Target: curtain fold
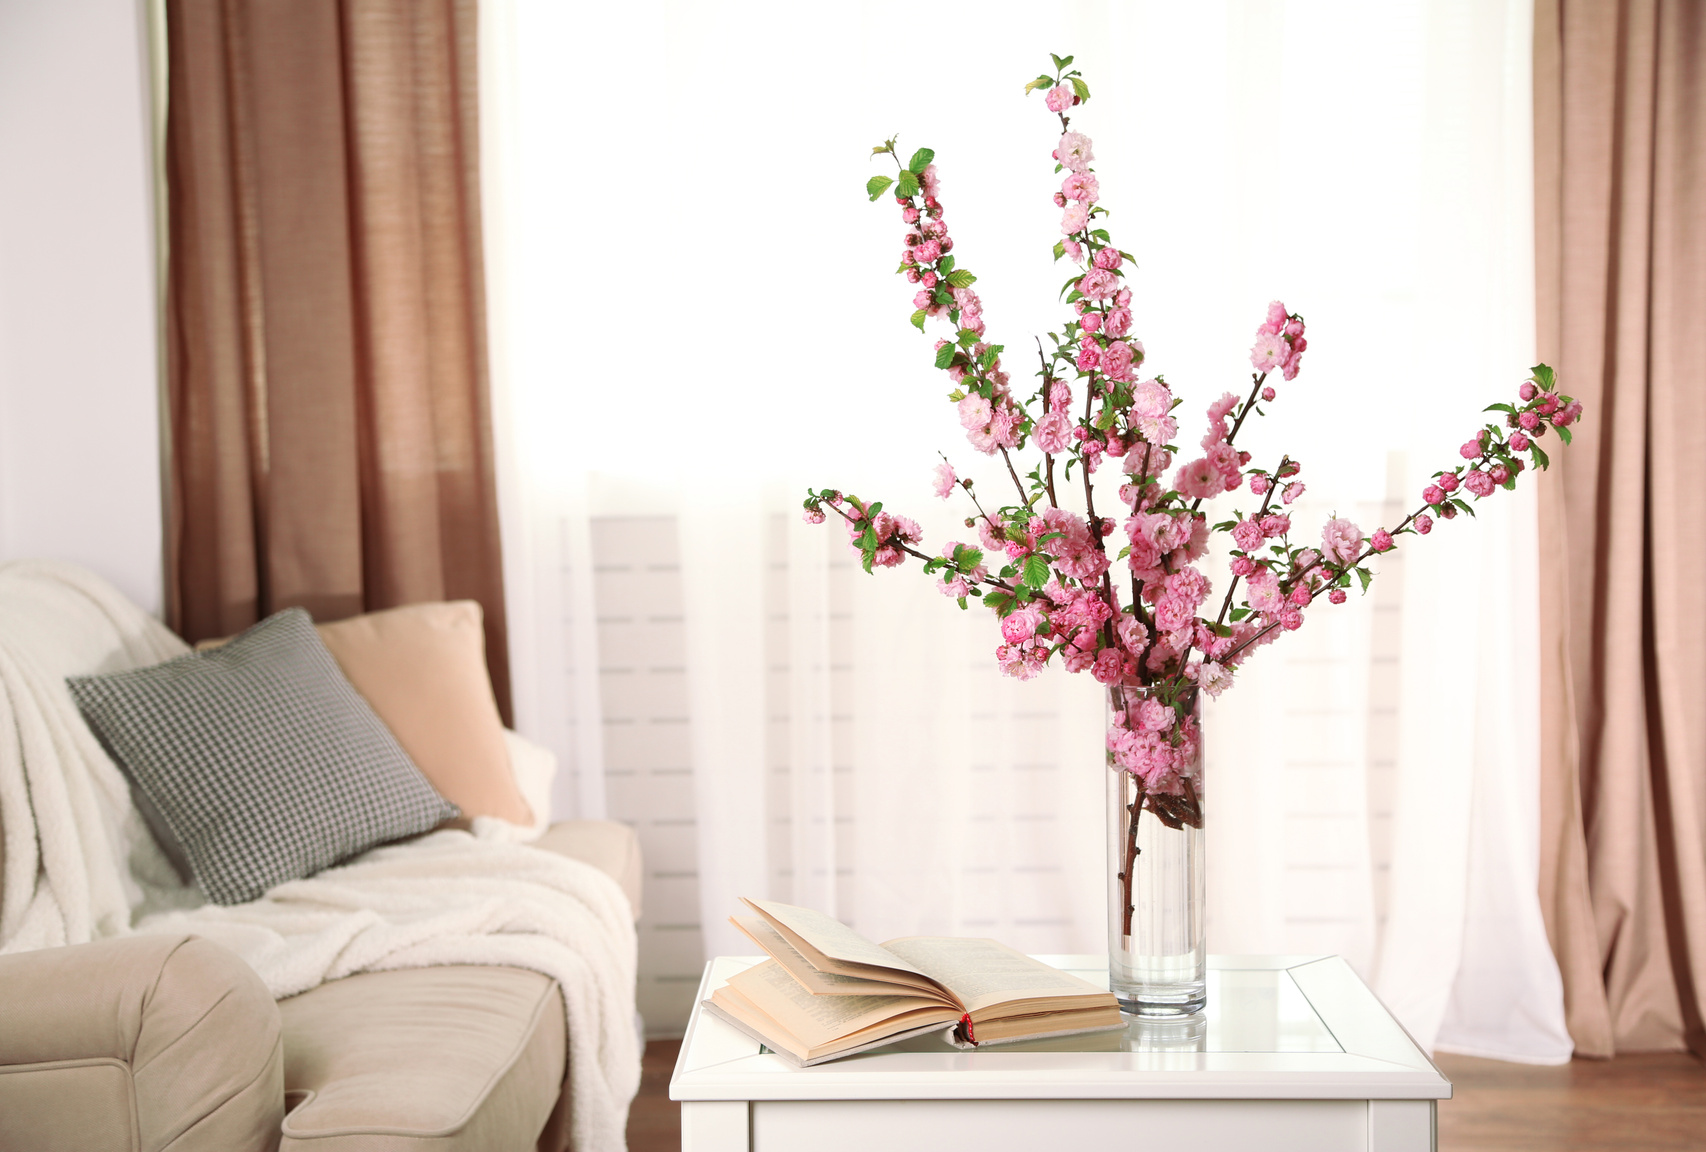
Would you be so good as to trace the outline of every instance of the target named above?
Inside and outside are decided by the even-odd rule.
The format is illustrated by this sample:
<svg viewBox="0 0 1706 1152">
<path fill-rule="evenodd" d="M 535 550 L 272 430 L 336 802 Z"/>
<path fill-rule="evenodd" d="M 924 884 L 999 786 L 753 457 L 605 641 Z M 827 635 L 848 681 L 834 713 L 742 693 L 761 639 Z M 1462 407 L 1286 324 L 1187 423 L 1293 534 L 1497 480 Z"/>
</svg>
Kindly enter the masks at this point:
<svg viewBox="0 0 1706 1152">
<path fill-rule="evenodd" d="M 1537 300 L 1540 356 L 1557 368 L 1564 388 L 1588 405 L 1574 445 L 1541 487 L 1541 555 L 1562 558 L 1546 567 L 1539 590 L 1542 622 L 1542 904 L 1565 983 L 1568 1026 L 1582 1054 L 1686 1047 L 1706 1056 L 1706 708 L 1706 626 L 1697 607 L 1706 503 L 1706 393 L 1700 382 L 1706 336 L 1706 7 L 1676 0 L 1537 0 L 1535 30 Z"/>
<path fill-rule="evenodd" d="M 425 600 L 472 598 L 484 606 L 492 683 L 508 719 L 509 678 L 486 364 L 480 213 L 474 0 L 168 0 L 169 398 L 172 441 L 167 607 L 171 624 L 190 640 L 230 633 L 277 609 L 300 604 L 320 620 Z"/>
</svg>

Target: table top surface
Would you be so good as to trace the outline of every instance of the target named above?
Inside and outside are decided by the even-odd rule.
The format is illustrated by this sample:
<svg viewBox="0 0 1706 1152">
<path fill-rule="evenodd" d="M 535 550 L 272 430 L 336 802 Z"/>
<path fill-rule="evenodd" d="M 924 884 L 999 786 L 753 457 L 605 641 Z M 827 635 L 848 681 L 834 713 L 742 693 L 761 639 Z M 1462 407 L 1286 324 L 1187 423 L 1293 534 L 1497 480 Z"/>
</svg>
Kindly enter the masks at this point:
<svg viewBox="0 0 1706 1152">
<path fill-rule="evenodd" d="M 1335 956 L 1225 956 L 1209 958 L 1208 1006 L 1201 1015 L 1176 1022 L 1128 1019 L 1126 1030 L 961 1050 L 932 1034 L 808 1068 L 797 1067 L 696 1004 L 672 1079 L 670 1095 L 675 1100 L 1224 1098 L 1229 1099 L 1445 1099 L 1452 1086 L 1343 960 Z M 718 957 L 707 964 L 697 998 L 700 1003 L 735 973 L 761 961 L 763 957 Z M 1040 956 L 1042 960 L 1106 988 L 1105 960 L 1097 956 Z"/>
</svg>

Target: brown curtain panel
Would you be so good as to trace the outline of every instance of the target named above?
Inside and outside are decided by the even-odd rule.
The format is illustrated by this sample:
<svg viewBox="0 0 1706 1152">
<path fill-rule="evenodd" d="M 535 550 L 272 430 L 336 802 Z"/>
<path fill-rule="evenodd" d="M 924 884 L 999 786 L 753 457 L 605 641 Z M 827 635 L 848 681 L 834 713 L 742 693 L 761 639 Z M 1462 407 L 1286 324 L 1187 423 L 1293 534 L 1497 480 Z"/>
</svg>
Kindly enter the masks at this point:
<svg viewBox="0 0 1706 1152">
<path fill-rule="evenodd" d="M 169 87 L 167 154 L 170 230 L 168 381 L 172 441 L 168 573 L 170 623 L 189 641 L 231 633 L 280 608 L 302 605 L 321 621 L 413 602 L 470 598 L 484 605 L 488 662 L 503 716 L 511 716 L 486 362 L 478 167 L 475 0 L 167 0 Z"/>
<path fill-rule="evenodd" d="M 1573 449 L 1560 454 L 1540 488 L 1542 568 L 1542 904 L 1564 978 L 1568 1026 L 1583 1055 L 1688 1047 L 1706 1057 L 1706 616 L 1701 599 L 1706 587 L 1706 4 L 1673 0 L 1537 0 L 1535 33 L 1537 272 L 1540 356 L 1558 369 L 1563 388 L 1587 405 Z"/>
</svg>

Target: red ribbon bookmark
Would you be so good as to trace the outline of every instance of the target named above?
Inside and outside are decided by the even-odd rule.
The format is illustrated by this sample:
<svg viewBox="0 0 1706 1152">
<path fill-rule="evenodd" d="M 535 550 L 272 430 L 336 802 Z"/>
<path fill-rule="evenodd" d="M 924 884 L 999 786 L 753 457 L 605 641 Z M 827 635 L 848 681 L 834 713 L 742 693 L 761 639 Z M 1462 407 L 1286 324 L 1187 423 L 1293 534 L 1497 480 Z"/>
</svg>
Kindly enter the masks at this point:
<svg viewBox="0 0 1706 1152">
<path fill-rule="evenodd" d="M 975 1046 L 979 1043 L 975 1039 L 971 1018 L 969 1012 L 961 1017 L 960 1026 L 963 1031 L 966 1041 Z"/>
</svg>

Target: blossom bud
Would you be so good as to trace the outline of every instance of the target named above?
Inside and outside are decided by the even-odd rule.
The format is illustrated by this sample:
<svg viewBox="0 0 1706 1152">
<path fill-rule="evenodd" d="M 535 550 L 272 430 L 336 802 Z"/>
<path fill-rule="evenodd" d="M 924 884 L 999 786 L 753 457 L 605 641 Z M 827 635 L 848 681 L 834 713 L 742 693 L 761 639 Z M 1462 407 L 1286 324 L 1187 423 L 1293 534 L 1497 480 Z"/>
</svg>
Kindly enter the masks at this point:
<svg viewBox="0 0 1706 1152">
<path fill-rule="evenodd" d="M 1264 401 L 1273 401 L 1277 395 L 1276 391 L 1272 386 L 1262 388 L 1261 397 Z"/>
<path fill-rule="evenodd" d="M 1495 484 L 1503 484 L 1509 479 L 1510 475 L 1509 469 L 1502 465 L 1495 465 L 1490 471 L 1491 478 Z"/>
<path fill-rule="evenodd" d="M 1531 432 L 1536 431 L 1540 424 L 1540 417 L 1533 412 L 1522 412 L 1518 418 L 1519 425 L 1525 430 Z"/>
<path fill-rule="evenodd" d="M 1427 535 L 1431 530 L 1433 526 L 1433 521 L 1431 517 L 1425 514 L 1416 517 L 1413 523 L 1416 531 L 1422 535 Z"/>
<path fill-rule="evenodd" d="M 1538 406 L 1538 412 L 1543 415 L 1550 415 L 1559 408 L 1560 404 L 1557 396 L 1552 394 L 1546 394 L 1543 399 L 1542 403 Z"/>
<path fill-rule="evenodd" d="M 1424 489 L 1423 496 L 1424 502 L 1430 505 L 1438 505 L 1443 502 L 1445 495 L 1441 488 L 1436 485 L 1431 485 Z"/>
<path fill-rule="evenodd" d="M 1473 460 L 1479 457 L 1482 451 L 1479 438 L 1465 442 L 1460 448 L 1460 456 L 1469 460 Z"/>
<path fill-rule="evenodd" d="M 1449 494 L 1455 491 L 1459 484 L 1458 477 L 1453 473 L 1447 473 L 1439 477 L 1439 486 L 1445 493 Z"/>
<path fill-rule="evenodd" d="M 1526 381 L 1519 387 L 1519 396 L 1524 402 L 1532 400 L 1538 394 L 1538 390 L 1535 384 L 1531 381 Z"/>
<path fill-rule="evenodd" d="M 1344 590 L 1335 588 L 1329 592 L 1328 598 L 1331 603 L 1336 605 L 1343 604 L 1346 600 L 1346 594 Z"/>
</svg>

